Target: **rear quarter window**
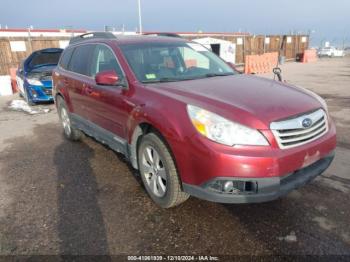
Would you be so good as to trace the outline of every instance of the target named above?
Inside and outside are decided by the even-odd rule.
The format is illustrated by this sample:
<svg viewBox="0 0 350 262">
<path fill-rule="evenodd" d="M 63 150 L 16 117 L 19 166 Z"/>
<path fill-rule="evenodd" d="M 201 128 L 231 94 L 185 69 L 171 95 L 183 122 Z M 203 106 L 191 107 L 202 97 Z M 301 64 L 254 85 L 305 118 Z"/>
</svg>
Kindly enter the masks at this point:
<svg viewBox="0 0 350 262">
<path fill-rule="evenodd" d="M 90 44 L 85 44 L 87 45 L 83 45 L 76 47 L 72 55 L 71 59 L 69 63 L 68 70 L 72 71 L 73 72 L 88 76 L 90 76 L 91 71 L 90 73 L 89 67 L 90 63 L 90 59 L 95 46 Z"/>
<path fill-rule="evenodd" d="M 72 54 L 74 50 L 74 48 L 69 48 L 67 49 L 63 52 L 63 53 L 59 62 L 59 65 L 64 69 L 68 69 L 68 67 Z"/>
</svg>

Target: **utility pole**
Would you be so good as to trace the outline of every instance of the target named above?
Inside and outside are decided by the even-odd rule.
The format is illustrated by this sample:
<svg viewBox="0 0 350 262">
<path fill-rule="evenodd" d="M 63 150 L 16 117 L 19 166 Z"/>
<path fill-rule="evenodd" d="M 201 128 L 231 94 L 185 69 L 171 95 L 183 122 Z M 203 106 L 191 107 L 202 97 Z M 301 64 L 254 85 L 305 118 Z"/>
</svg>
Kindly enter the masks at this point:
<svg viewBox="0 0 350 262">
<path fill-rule="evenodd" d="M 31 38 L 31 25 L 30 28 L 29 26 L 27 30 L 28 34 L 28 41 L 30 49 L 30 52 L 33 52 L 33 50 Z"/>
<path fill-rule="evenodd" d="M 141 9 L 141 0 L 138 0 L 138 10 L 139 26 L 139 33 L 142 34 L 142 24 Z"/>
</svg>

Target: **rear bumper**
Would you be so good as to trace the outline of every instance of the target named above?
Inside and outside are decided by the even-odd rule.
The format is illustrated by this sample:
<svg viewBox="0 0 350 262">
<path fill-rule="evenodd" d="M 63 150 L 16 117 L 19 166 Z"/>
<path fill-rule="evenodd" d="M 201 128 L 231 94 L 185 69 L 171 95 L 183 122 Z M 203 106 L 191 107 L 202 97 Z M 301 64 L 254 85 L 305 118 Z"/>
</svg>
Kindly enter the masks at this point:
<svg viewBox="0 0 350 262">
<path fill-rule="evenodd" d="M 184 191 L 191 195 L 208 201 L 224 203 L 254 203 L 272 201 L 289 193 L 289 192 L 306 184 L 324 172 L 329 166 L 333 160 L 335 154 L 333 150 L 329 155 L 306 167 L 281 177 L 259 178 L 242 178 L 232 177 L 228 179 L 231 180 L 252 182 L 256 185 L 256 189 L 254 192 L 244 193 L 244 192 L 236 194 L 232 193 L 219 193 L 214 191 L 208 187 L 210 181 L 200 186 L 192 185 L 184 183 L 183 186 Z M 220 178 L 216 178 L 216 180 L 227 180 L 227 177 L 222 177 Z"/>
</svg>

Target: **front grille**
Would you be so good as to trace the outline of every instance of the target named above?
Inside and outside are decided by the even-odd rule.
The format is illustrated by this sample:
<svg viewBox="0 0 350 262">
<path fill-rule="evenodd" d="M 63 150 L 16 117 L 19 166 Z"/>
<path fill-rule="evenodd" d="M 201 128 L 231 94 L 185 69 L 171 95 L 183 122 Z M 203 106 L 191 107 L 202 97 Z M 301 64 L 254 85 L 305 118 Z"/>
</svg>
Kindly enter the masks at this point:
<svg viewBox="0 0 350 262">
<path fill-rule="evenodd" d="M 283 149 L 294 147 L 305 144 L 309 142 L 313 141 L 327 133 L 328 129 L 328 125 L 327 116 L 325 112 L 321 109 L 319 110 L 290 119 L 285 120 L 271 123 L 270 127 L 277 141 L 280 148 Z M 303 127 L 303 121 L 307 119 L 311 121 L 311 125 L 307 127 Z"/>
</svg>

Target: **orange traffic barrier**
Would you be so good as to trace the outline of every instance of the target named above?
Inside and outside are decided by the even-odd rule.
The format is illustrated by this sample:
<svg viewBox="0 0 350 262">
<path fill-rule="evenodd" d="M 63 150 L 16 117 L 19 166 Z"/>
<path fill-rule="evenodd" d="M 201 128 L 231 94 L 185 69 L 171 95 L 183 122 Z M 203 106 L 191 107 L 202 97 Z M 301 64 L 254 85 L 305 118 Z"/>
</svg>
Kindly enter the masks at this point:
<svg viewBox="0 0 350 262">
<path fill-rule="evenodd" d="M 244 72 L 247 74 L 258 74 L 271 72 L 272 70 L 276 65 L 278 61 L 278 54 L 277 52 L 273 52 L 271 53 L 266 53 L 262 55 L 249 55 L 245 57 L 245 67 Z"/>
<path fill-rule="evenodd" d="M 16 78 L 16 74 L 17 68 L 11 67 L 10 70 L 11 83 L 13 92 L 14 93 L 18 92 L 18 90 Z"/>
<path fill-rule="evenodd" d="M 318 57 L 317 58 L 317 53 L 316 49 L 307 49 L 309 50 L 304 50 L 303 56 L 301 62 L 304 63 L 314 62 L 317 61 Z"/>
</svg>

